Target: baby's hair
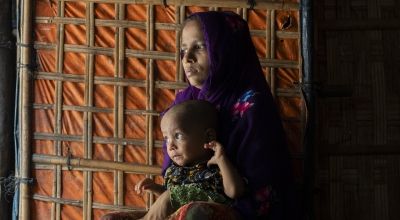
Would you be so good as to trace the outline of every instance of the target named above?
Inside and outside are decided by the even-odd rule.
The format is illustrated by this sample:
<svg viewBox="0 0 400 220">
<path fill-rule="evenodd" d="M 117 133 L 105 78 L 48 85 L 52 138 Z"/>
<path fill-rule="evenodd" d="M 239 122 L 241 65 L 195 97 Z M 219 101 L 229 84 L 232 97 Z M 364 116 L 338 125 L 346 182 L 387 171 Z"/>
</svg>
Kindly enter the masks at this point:
<svg viewBox="0 0 400 220">
<path fill-rule="evenodd" d="M 217 129 L 217 116 L 218 112 L 214 105 L 213 105 L 207 101 L 203 100 L 190 100 L 183 102 L 173 106 L 165 113 L 164 118 L 166 115 L 173 114 L 180 118 L 179 119 L 193 123 L 195 123 L 199 126 L 204 126 L 204 128 L 210 128 Z"/>
</svg>

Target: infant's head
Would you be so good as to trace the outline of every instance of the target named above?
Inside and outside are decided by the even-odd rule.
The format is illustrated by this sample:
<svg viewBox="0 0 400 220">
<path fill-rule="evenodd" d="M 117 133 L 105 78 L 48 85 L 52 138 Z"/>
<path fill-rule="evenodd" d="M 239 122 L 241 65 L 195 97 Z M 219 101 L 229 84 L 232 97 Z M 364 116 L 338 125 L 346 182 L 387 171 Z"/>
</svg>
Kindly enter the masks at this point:
<svg viewBox="0 0 400 220">
<path fill-rule="evenodd" d="M 184 166 L 190 166 L 208 160 L 212 155 L 212 151 L 204 148 L 204 144 L 216 139 L 217 115 L 217 111 L 211 103 L 201 100 L 190 100 L 176 105 L 170 108 L 164 115 L 161 120 L 161 130 L 163 134 L 164 140 L 167 146 L 167 152 L 170 157 L 177 165 Z"/>
</svg>

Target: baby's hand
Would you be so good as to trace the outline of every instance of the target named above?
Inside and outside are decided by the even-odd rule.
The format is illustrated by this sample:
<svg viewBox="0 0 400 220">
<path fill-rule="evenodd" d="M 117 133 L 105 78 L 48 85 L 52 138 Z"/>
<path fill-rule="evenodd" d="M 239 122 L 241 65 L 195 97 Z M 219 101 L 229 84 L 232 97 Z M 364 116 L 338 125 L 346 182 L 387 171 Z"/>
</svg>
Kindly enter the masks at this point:
<svg viewBox="0 0 400 220">
<path fill-rule="evenodd" d="M 213 157 L 209 160 L 207 164 L 208 166 L 213 164 L 217 164 L 218 165 L 219 160 L 225 156 L 224 150 L 222 146 L 219 142 L 215 141 L 211 141 L 211 142 L 205 144 L 204 147 L 204 148 L 213 150 L 214 152 L 214 153 Z"/>
<path fill-rule="evenodd" d="M 154 181 L 154 180 L 147 178 L 144 179 L 138 182 L 135 186 L 135 190 L 137 194 L 141 194 L 145 191 L 149 191 L 152 192 L 154 188 L 155 188 L 157 184 Z"/>
</svg>

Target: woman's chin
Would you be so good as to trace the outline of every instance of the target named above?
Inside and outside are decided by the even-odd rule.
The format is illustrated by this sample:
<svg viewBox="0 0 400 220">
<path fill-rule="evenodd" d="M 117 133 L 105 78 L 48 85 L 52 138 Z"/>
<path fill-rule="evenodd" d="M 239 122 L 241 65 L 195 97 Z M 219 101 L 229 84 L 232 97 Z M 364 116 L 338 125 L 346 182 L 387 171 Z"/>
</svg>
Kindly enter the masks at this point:
<svg viewBox="0 0 400 220">
<path fill-rule="evenodd" d="M 198 81 L 193 82 L 189 80 L 190 85 L 191 85 L 199 89 L 203 88 L 202 87 L 202 83 L 196 82 Z"/>
</svg>

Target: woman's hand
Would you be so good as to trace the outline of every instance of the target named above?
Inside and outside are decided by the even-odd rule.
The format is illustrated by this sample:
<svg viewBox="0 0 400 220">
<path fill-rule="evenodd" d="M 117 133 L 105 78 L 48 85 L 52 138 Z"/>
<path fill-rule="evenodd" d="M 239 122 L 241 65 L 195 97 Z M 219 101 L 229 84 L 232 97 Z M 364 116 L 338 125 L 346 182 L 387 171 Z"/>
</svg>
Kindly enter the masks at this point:
<svg viewBox="0 0 400 220">
<path fill-rule="evenodd" d="M 145 178 L 137 183 L 135 186 L 135 190 L 137 194 L 141 194 L 144 192 L 151 192 L 157 195 L 159 195 L 165 191 L 164 187 L 161 185 L 154 182 L 155 181 L 149 178 Z"/>
<path fill-rule="evenodd" d="M 219 142 L 215 141 L 211 141 L 211 142 L 204 144 L 204 148 L 213 150 L 214 152 L 214 153 L 213 157 L 209 160 L 207 164 L 208 166 L 213 165 L 213 164 L 218 165 L 225 156 L 224 150 L 222 146 Z"/>
<path fill-rule="evenodd" d="M 167 190 L 159 196 L 152 206 L 150 208 L 146 215 L 142 218 L 139 220 L 151 220 L 158 219 L 162 220 L 169 219 L 168 216 L 173 213 L 174 210 L 171 205 L 170 195 L 170 191 L 168 190 Z"/>
</svg>

